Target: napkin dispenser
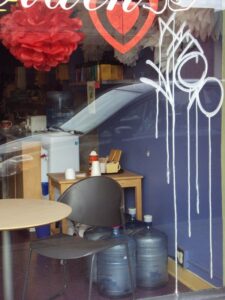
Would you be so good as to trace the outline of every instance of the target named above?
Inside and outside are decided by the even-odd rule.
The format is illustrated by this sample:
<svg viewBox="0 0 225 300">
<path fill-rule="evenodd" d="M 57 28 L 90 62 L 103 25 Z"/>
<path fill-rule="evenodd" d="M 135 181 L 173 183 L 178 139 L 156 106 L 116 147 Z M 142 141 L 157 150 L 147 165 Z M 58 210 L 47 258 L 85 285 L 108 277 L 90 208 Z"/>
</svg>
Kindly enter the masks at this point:
<svg viewBox="0 0 225 300">
<path fill-rule="evenodd" d="M 122 152 L 120 149 L 112 149 L 110 152 L 108 159 L 108 162 L 106 164 L 106 173 L 117 173 L 119 172 L 121 168 L 120 164 L 120 160 Z"/>
<path fill-rule="evenodd" d="M 121 167 L 120 166 L 119 162 L 110 162 L 106 164 L 106 173 L 118 173 Z"/>
</svg>

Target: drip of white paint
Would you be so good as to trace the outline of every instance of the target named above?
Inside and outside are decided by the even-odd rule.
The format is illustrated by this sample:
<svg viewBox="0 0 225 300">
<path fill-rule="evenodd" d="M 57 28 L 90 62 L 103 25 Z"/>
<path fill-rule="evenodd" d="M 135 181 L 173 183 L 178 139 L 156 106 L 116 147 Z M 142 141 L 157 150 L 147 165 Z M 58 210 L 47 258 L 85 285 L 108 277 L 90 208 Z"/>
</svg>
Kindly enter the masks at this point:
<svg viewBox="0 0 225 300">
<path fill-rule="evenodd" d="M 196 196 L 196 208 L 197 214 L 200 214 L 200 205 L 199 188 L 199 159 L 198 155 L 199 155 L 198 143 L 199 139 L 198 128 L 198 101 L 196 101 L 195 110 L 195 118 L 196 122 L 195 131 L 196 144 L 195 155 L 195 170 L 196 176 L 195 180 Z"/>
<path fill-rule="evenodd" d="M 212 153 L 211 146 L 211 118 L 209 118 L 208 121 L 208 138 L 209 156 L 209 166 L 208 164 L 209 170 L 208 168 L 209 175 L 208 173 L 209 179 L 209 235 L 210 261 L 210 277 L 213 278 L 213 254 L 212 235 L 212 204 L 211 185 L 212 180 L 211 175 L 211 151 Z"/>
<path fill-rule="evenodd" d="M 175 47 L 176 39 L 174 34 L 172 44 L 173 45 L 172 50 L 173 54 L 172 59 L 172 88 L 172 94 L 174 102 L 172 103 L 174 103 L 172 111 L 172 152 L 173 158 L 172 156 L 173 164 L 172 162 L 173 168 L 173 188 L 174 208 L 174 224 L 175 244 L 175 275 L 176 273 L 175 280 L 175 294 L 178 294 L 178 258 L 177 260 L 178 255 L 177 251 L 178 239 L 178 229 L 177 204 L 176 181 L 176 167 L 175 163 L 176 157 L 175 139 L 176 131 L 175 133 L 176 127 L 175 129 L 176 121 L 175 100 L 175 71 L 174 73 L 175 67 L 175 54 L 176 52 Z M 172 23 L 173 32 L 175 32 L 175 19 Z"/>
<path fill-rule="evenodd" d="M 159 107 L 159 90 L 157 89 L 156 91 L 157 95 L 156 112 L 156 117 L 155 132 L 155 136 L 157 140 L 158 137 L 158 123 Z M 162 52 L 162 48 L 161 37 L 160 35 L 159 44 L 159 71 L 161 68 L 161 63 L 162 57 L 161 59 Z M 158 76 L 159 86 L 161 86 L 161 78 L 159 74 Z"/>
<path fill-rule="evenodd" d="M 209 184 L 209 190 L 208 194 L 209 202 L 209 238 L 210 258 L 210 277 L 213 278 L 213 244 L 212 223 L 212 184 L 211 163 L 212 150 L 211 139 L 211 118 L 217 115 L 222 106 L 224 94 L 224 90 L 221 82 L 216 78 L 212 77 L 209 77 L 204 80 L 203 84 L 199 87 L 198 92 L 197 103 L 198 101 L 198 106 L 200 110 L 208 119 L 208 144 L 209 150 L 208 148 L 209 156 L 208 174 L 209 180 L 208 178 Z M 199 95 L 201 91 L 201 90 L 208 81 L 210 82 L 215 81 L 218 85 L 219 86 L 221 91 L 221 95 L 219 103 L 216 108 L 212 111 L 209 112 L 204 109 L 200 100 Z"/>
<path fill-rule="evenodd" d="M 159 110 L 159 92 L 157 88 L 156 93 L 156 113 L 155 128 L 155 138 L 158 139 L 158 126 Z"/>
<path fill-rule="evenodd" d="M 191 205 L 190 188 L 191 190 L 190 183 L 190 111 L 191 110 L 187 109 L 187 170 L 188 188 L 188 236 L 191 237 Z"/>
<path fill-rule="evenodd" d="M 176 155 L 175 150 L 175 128 L 176 120 L 175 109 L 173 106 L 172 111 L 172 160 L 173 180 L 173 193 L 174 213 L 174 224 L 175 244 L 175 289 L 175 294 L 178 294 L 178 258 L 177 260 L 178 255 L 177 251 L 178 241 L 178 224 L 177 219 L 178 221 L 177 214 L 177 203 L 176 184 L 176 170 L 175 159 Z"/>
<path fill-rule="evenodd" d="M 166 167 L 167 171 L 166 173 L 167 177 L 167 184 L 170 184 L 170 160 L 169 143 L 169 104 L 167 100 L 166 102 L 166 145 L 167 161 L 167 169 Z"/>
<path fill-rule="evenodd" d="M 166 167 L 166 176 L 167 184 L 170 184 L 170 159 L 169 140 L 169 102 L 167 98 L 166 105 L 166 155 L 167 153 L 166 160 L 167 160 Z M 163 39 L 164 34 L 160 34 L 159 43 L 159 70 L 161 70 L 161 62 L 162 60 L 161 55 Z M 160 29 L 160 33 L 164 31 L 163 27 L 163 23 L 159 22 Z M 161 87 L 162 83 L 161 80 L 161 76 L 159 76 L 159 84 Z M 166 81 L 164 85 L 166 88 Z"/>
</svg>

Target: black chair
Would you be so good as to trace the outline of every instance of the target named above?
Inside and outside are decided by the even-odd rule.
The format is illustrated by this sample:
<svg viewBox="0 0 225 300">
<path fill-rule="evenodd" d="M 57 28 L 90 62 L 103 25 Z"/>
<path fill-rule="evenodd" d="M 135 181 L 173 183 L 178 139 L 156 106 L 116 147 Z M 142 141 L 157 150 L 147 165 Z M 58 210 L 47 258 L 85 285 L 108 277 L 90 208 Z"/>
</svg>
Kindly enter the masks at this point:
<svg viewBox="0 0 225 300">
<path fill-rule="evenodd" d="M 122 199 L 122 189 L 118 183 L 109 177 L 103 176 L 97 176 L 95 177 L 89 177 L 79 181 L 71 186 L 60 196 L 58 200 L 72 207 L 72 212 L 68 218 L 79 223 L 94 226 L 99 226 L 110 227 L 120 225 L 124 225 L 121 207 Z M 30 245 L 29 259 L 26 273 L 22 299 L 25 300 L 28 281 L 31 257 L 33 251 L 39 254 L 47 257 L 61 260 L 63 262 L 64 270 L 64 284 L 63 289 L 56 294 L 54 298 L 64 293 L 67 286 L 65 272 L 66 260 L 79 258 L 88 256 L 92 256 L 91 262 L 88 299 L 91 299 L 93 270 L 93 264 L 97 253 L 119 244 L 124 243 L 126 249 L 129 274 L 132 291 L 132 299 L 135 299 L 134 290 L 134 286 L 131 268 L 131 264 L 129 254 L 129 249 L 127 243 L 123 239 L 101 240 L 94 241 L 72 236 L 62 234 L 58 234 L 47 238 L 33 241 Z"/>
</svg>

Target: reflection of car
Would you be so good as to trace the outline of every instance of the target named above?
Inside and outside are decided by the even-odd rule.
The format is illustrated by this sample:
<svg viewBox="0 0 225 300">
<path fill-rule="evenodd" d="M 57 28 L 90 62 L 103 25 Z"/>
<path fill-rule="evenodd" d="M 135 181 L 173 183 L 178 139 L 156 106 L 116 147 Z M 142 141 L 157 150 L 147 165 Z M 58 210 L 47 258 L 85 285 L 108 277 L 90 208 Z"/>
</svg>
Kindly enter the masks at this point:
<svg viewBox="0 0 225 300">
<path fill-rule="evenodd" d="M 157 105 L 157 99 L 156 92 L 152 89 L 148 91 L 144 90 L 142 95 L 132 100 L 129 104 L 122 108 L 108 119 L 104 123 L 101 127 L 101 140 L 110 138 L 113 139 L 117 138 L 124 139 L 143 138 L 156 136 L 156 128 L 158 131 L 158 136 L 165 136 L 166 132 L 166 123 L 167 119 L 166 114 L 166 99 L 159 93 L 159 101 Z M 189 99 L 189 95 L 186 93 L 176 88 L 174 98 L 175 104 L 176 136 L 186 136 L 187 132 L 187 118 Z M 221 95 L 220 86 L 210 81 L 202 90 L 200 94 L 200 100 L 202 105 L 206 111 L 214 111 L 219 104 Z M 198 125 L 199 135 L 204 135 L 208 134 L 207 125 L 206 127 L 207 117 L 198 109 L 199 118 L 198 121 Z M 195 103 L 190 110 L 190 134 L 195 134 Z M 220 114 L 215 118 L 213 118 L 213 122 L 212 133 L 216 133 L 220 134 Z M 168 124 L 172 124 L 172 112 L 171 105 L 168 103 Z M 169 125 L 169 136 L 171 133 L 171 125 Z"/>
<path fill-rule="evenodd" d="M 105 126 L 105 137 L 113 134 L 120 135 L 124 133 L 140 136 L 151 135 L 155 135 L 156 118 L 158 118 L 157 122 L 159 127 L 159 134 L 165 135 L 166 109 L 166 99 L 159 92 L 159 102 L 157 108 L 157 98 L 155 88 L 145 83 L 138 83 L 130 85 L 115 88 L 104 94 L 98 98 L 92 103 L 78 113 L 71 119 L 60 127 L 64 130 L 75 130 L 86 133 L 106 122 L 109 127 Z M 186 126 L 187 110 L 189 98 L 189 94 L 182 91 L 176 88 L 174 100 L 175 104 L 176 124 L 177 134 L 183 134 L 186 130 Z M 200 92 L 200 102 L 206 111 L 213 111 L 218 104 L 221 94 L 219 85 L 214 82 L 208 82 Z M 200 131 L 205 128 L 204 120 L 200 120 L 199 127 Z M 169 103 L 168 117 L 172 119 L 172 111 Z M 116 115 L 114 123 L 106 121 L 112 118 L 111 117 Z M 194 121 L 191 125 L 191 130 L 194 131 Z M 195 110 L 192 106 L 191 113 Z"/>
<path fill-rule="evenodd" d="M 60 127 L 62 131 L 74 132 L 79 134 L 86 133 L 97 127 L 102 123 L 109 118 L 118 111 L 133 101 L 143 97 L 143 95 L 148 93 L 153 90 L 152 87 L 142 83 L 137 84 L 129 85 L 126 86 L 118 87 L 104 94 L 97 99 L 91 104 L 84 108 L 68 121 Z M 19 149 L 22 142 L 41 142 L 43 135 L 48 134 L 48 132 L 46 133 L 36 134 L 18 138 L 10 142 L 6 143 L 0 145 L 0 155 L 13 153 Z"/>
<path fill-rule="evenodd" d="M 93 102 L 77 114 L 67 122 L 60 127 L 64 130 L 76 130 L 81 132 L 86 133 L 97 127 L 117 112 L 128 105 L 134 101 L 138 101 L 139 99 L 149 95 L 150 93 L 154 93 L 154 89 L 150 86 L 146 84 L 142 83 L 138 83 L 130 85 L 118 87 L 109 91 L 98 98 Z M 123 129 L 118 129 L 119 131 L 125 129 L 122 124 Z M 139 116 L 136 117 L 139 118 Z"/>
<path fill-rule="evenodd" d="M 155 135 L 156 113 L 156 93 L 154 88 L 147 84 L 143 83 L 138 83 L 129 85 L 117 87 L 107 92 L 99 97 L 93 102 L 87 106 L 59 128 L 64 131 L 74 132 L 84 134 L 89 132 L 105 122 L 110 126 L 104 126 L 103 138 L 115 135 L 121 136 L 125 133 L 137 136 Z M 183 133 L 186 129 L 185 123 L 188 100 L 188 95 L 181 91 L 177 90 L 175 99 L 176 103 L 176 126 L 177 132 Z M 208 110 L 214 109 L 215 104 L 220 95 L 219 88 L 213 83 L 209 83 L 202 91 L 200 95 L 202 101 Z M 2 154 L 14 152 L 20 147 L 20 143 L 24 141 L 38 141 L 40 142 L 44 133 L 22 138 L 6 144 L 0 145 L 0 155 Z M 158 109 L 158 124 L 162 131 L 158 133 L 165 135 L 165 99 L 161 94 Z M 108 122 L 111 117 L 116 115 L 115 122 Z M 218 124 L 213 129 L 220 128 L 220 123 L 217 119 Z M 171 119 L 171 110 L 169 106 L 169 116 Z M 201 128 L 201 123 L 205 121 L 200 120 L 200 130 Z M 193 129 L 194 131 L 194 126 L 192 122 Z M 202 128 L 205 128 L 204 123 Z"/>
</svg>

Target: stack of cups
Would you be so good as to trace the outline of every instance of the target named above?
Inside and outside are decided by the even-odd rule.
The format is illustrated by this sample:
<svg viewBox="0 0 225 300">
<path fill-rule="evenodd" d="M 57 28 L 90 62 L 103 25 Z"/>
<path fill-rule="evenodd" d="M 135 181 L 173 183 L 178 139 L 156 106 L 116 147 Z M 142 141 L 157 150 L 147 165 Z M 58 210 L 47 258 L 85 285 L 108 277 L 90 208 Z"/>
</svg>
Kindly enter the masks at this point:
<svg viewBox="0 0 225 300">
<path fill-rule="evenodd" d="M 90 176 L 91 174 L 92 164 L 94 161 L 98 161 L 99 159 L 98 155 L 96 151 L 91 151 L 91 153 L 89 155 L 89 168 L 88 172 Z"/>
<path fill-rule="evenodd" d="M 68 180 L 72 180 L 76 178 L 76 175 L 74 169 L 70 168 L 67 168 L 65 171 L 65 178 Z"/>
</svg>

